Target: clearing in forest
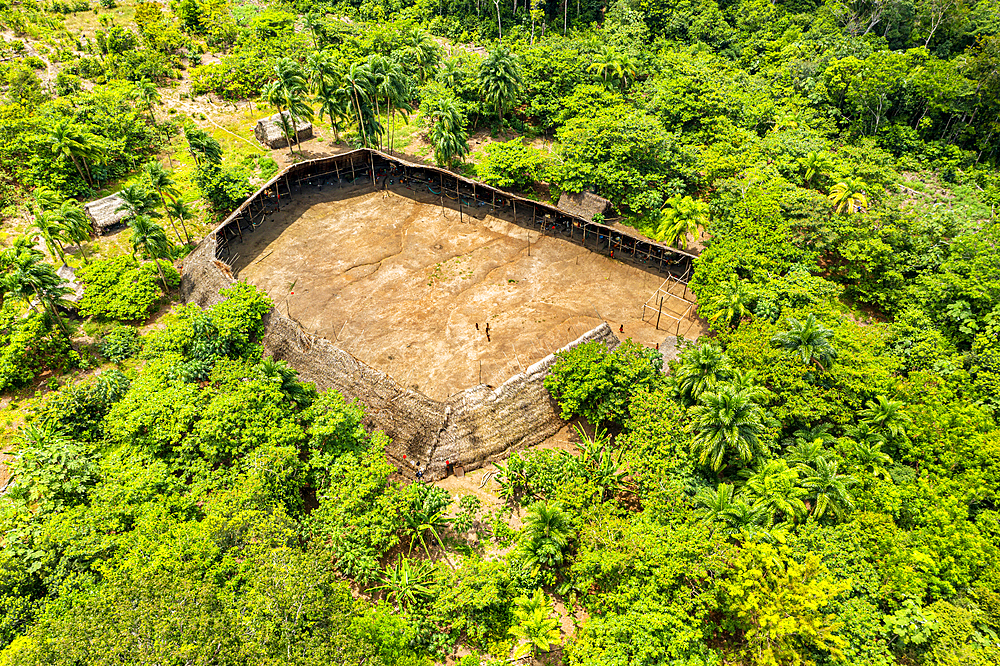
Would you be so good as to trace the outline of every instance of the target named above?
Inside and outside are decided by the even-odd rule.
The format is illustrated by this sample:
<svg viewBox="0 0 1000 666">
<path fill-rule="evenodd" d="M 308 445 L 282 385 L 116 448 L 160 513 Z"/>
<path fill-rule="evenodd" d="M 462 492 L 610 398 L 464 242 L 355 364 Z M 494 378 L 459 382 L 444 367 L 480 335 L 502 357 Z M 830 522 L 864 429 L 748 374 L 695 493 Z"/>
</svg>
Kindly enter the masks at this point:
<svg viewBox="0 0 1000 666">
<path fill-rule="evenodd" d="M 373 192 L 369 185 L 304 188 L 252 233 L 230 242 L 233 267 L 239 277 L 265 290 L 281 309 L 306 329 L 329 339 L 361 361 L 392 376 L 399 383 L 440 401 L 479 382 L 495 386 L 604 321 L 650 348 L 674 333 L 678 323 L 667 315 L 682 316 L 688 304 L 678 299 L 666 299 L 659 331 L 649 313 L 642 322 L 643 305 L 664 281 L 659 273 L 610 259 L 562 236 L 544 235 L 494 215 L 488 206 L 462 212 L 441 205 L 438 197 L 397 187 Z M 691 339 L 703 333 L 702 323 L 691 315 L 680 324 L 680 332 Z"/>
</svg>

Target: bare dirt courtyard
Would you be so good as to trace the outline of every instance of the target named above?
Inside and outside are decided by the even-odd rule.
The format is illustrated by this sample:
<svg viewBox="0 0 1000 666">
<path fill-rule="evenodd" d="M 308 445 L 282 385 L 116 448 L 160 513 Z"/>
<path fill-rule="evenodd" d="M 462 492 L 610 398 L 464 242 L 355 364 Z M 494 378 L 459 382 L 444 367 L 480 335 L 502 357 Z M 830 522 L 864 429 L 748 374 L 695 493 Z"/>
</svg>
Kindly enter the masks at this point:
<svg viewBox="0 0 1000 666">
<path fill-rule="evenodd" d="M 642 305 L 663 282 L 662 276 L 592 252 L 565 238 L 539 234 L 480 208 L 471 215 L 440 205 L 437 197 L 404 189 L 373 192 L 371 186 L 306 188 L 255 230 L 231 244 L 237 275 L 266 291 L 280 309 L 309 331 L 327 338 L 358 359 L 434 399 L 442 400 L 463 389 L 482 383 L 495 386 L 603 322 L 650 348 L 675 332 L 677 322 L 664 315 L 657 331 L 653 315 L 642 321 Z M 701 322 L 692 316 L 680 324 L 680 332 L 692 339 L 704 332 Z M 681 315 L 688 304 L 668 298 L 663 311 Z"/>
</svg>

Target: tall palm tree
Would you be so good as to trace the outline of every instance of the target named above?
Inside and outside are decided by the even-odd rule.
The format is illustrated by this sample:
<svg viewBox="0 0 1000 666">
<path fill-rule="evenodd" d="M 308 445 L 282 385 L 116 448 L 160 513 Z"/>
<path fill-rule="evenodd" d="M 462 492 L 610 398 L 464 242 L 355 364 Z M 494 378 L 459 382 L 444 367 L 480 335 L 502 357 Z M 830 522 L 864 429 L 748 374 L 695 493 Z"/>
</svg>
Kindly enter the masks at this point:
<svg viewBox="0 0 1000 666">
<path fill-rule="evenodd" d="M 845 512 L 854 508 L 853 499 L 848 488 L 857 482 L 853 476 L 838 474 L 838 463 L 834 461 L 829 461 L 825 458 L 819 458 L 816 462 L 815 468 L 803 467 L 803 471 L 807 476 L 801 480 L 801 484 L 811 498 L 812 504 L 811 512 L 817 519 L 821 518 L 829 511 L 839 518 L 843 516 Z"/>
<path fill-rule="evenodd" d="M 149 81 L 145 78 L 143 78 L 135 84 L 135 98 L 144 104 L 149 112 L 151 121 L 155 123 L 156 119 L 154 109 L 154 105 L 160 101 L 161 97 L 155 84 Z"/>
<path fill-rule="evenodd" d="M 702 488 L 696 495 L 694 499 L 695 503 L 699 507 L 699 511 L 705 519 L 713 522 L 720 519 L 734 505 L 734 486 L 730 484 L 720 483 L 716 489 L 709 487 Z"/>
<path fill-rule="evenodd" d="M 442 166 L 451 169 L 456 158 L 461 159 L 470 152 L 468 144 L 468 138 L 464 125 L 464 120 L 458 108 L 457 101 L 451 97 L 438 99 L 432 109 L 430 116 L 432 122 L 431 135 L 431 142 L 434 149 L 435 161 Z"/>
<path fill-rule="evenodd" d="M 657 237 L 670 246 L 680 240 L 684 247 L 688 248 L 688 235 L 692 235 L 696 243 L 699 238 L 699 229 L 706 226 L 709 221 L 709 204 L 695 200 L 688 196 L 682 197 L 678 195 L 671 198 L 665 203 L 661 222 L 657 230 Z"/>
<path fill-rule="evenodd" d="M 890 478 L 887 468 L 892 465 L 893 459 L 886 453 L 881 450 L 883 442 L 855 441 L 852 446 L 851 457 L 857 467 L 866 471 L 870 471 L 876 476 L 882 476 Z"/>
<path fill-rule="evenodd" d="M 815 364 L 821 371 L 825 372 L 837 357 L 837 352 L 832 344 L 833 332 L 820 324 L 813 314 L 809 314 L 805 321 L 800 321 L 795 318 L 788 318 L 789 330 L 775 335 L 771 339 L 772 344 L 782 347 L 800 358 L 804 364 Z"/>
<path fill-rule="evenodd" d="M 408 37 L 407 49 L 414 58 L 419 74 L 419 79 L 422 83 L 427 80 L 428 71 L 438 64 L 439 56 L 439 49 L 431 34 L 420 28 L 414 28 Z"/>
<path fill-rule="evenodd" d="M 164 272 L 159 260 L 168 256 L 170 245 L 163 228 L 157 224 L 146 214 L 139 214 L 134 216 L 129 220 L 128 225 L 132 232 L 131 240 L 132 250 L 132 256 L 135 257 L 137 251 L 141 249 L 143 253 L 153 259 L 162 281 L 165 293 L 169 291 L 169 287 L 166 281 Z"/>
<path fill-rule="evenodd" d="M 885 435 L 887 439 L 892 440 L 904 436 L 906 427 L 911 424 L 911 419 L 905 411 L 901 411 L 904 406 L 903 402 L 889 399 L 879 394 L 876 399 L 868 402 L 866 408 L 859 411 L 861 422 L 877 433 Z"/>
<path fill-rule="evenodd" d="M 65 200 L 55 212 L 61 225 L 66 231 L 67 239 L 77 243 L 85 263 L 90 263 L 84 244 L 89 241 L 93 230 L 91 223 L 78 203 L 72 200 Z"/>
<path fill-rule="evenodd" d="M 782 518 L 788 518 L 795 521 L 807 513 L 807 509 L 802 499 L 807 492 L 796 484 L 800 476 L 797 469 L 789 467 L 785 460 L 775 459 L 766 462 L 763 466 L 750 475 L 744 488 L 744 492 L 755 506 L 763 507 L 767 510 L 771 524 Z"/>
<path fill-rule="evenodd" d="M 123 188 L 118 192 L 118 196 L 123 200 L 123 203 L 117 207 L 115 212 L 124 211 L 131 217 L 142 215 L 149 217 L 159 217 L 159 213 L 155 209 L 158 202 L 155 194 L 147 189 L 142 185 L 138 183 L 133 183 Z"/>
<path fill-rule="evenodd" d="M 717 311 L 709 319 L 710 323 L 714 324 L 720 321 L 727 326 L 731 327 L 750 314 L 747 306 L 750 300 L 750 296 L 746 289 L 745 285 L 741 280 L 734 284 L 727 285 L 726 290 L 715 296 L 711 302 L 711 307 Z"/>
<path fill-rule="evenodd" d="M 385 97 L 388 118 L 387 122 L 392 122 L 388 135 L 388 147 L 390 154 L 393 150 L 395 130 L 395 116 L 400 113 L 407 122 L 409 117 L 405 108 L 410 96 L 409 82 L 401 64 L 393 60 L 388 60 L 381 79 L 378 84 L 378 92 Z"/>
<path fill-rule="evenodd" d="M 503 124 L 503 109 L 512 102 L 520 92 L 522 81 L 517 57 L 508 49 L 502 45 L 489 52 L 479 68 L 478 81 L 485 101 L 493 106 L 496 110 L 501 128 Z"/>
<path fill-rule="evenodd" d="M 677 395 L 681 402 L 687 406 L 694 404 L 703 393 L 713 389 L 717 383 L 732 378 L 734 370 L 730 358 L 716 344 L 704 343 L 684 351 L 671 375 Z"/>
<path fill-rule="evenodd" d="M 170 215 L 179 220 L 183 227 L 185 221 L 193 219 L 194 215 L 194 210 L 186 203 L 178 198 L 167 203 L 166 208 Z"/>
<path fill-rule="evenodd" d="M 67 230 L 61 223 L 56 214 L 46 211 L 41 211 L 34 216 L 33 226 L 38 232 L 44 241 L 49 251 L 54 257 L 58 257 L 64 266 L 67 263 L 64 249 L 61 242 L 66 235 Z"/>
<path fill-rule="evenodd" d="M 593 61 L 587 71 L 597 74 L 601 79 L 606 87 L 610 79 L 621 78 L 623 74 L 622 69 L 622 59 L 615 48 L 609 45 L 604 45 L 601 51 L 595 54 Z"/>
<path fill-rule="evenodd" d="M 806 157 L 799 160 L 800 166 L 805 170 L 804 177 L 804 182 L 806 186 L 811 186 L 813 180 L 816 176 L 820 176 L 826 174 L 832 169 L 833 165 L 832 161 L 828 153 L 824 151 L 811 151 L 807 153 Z"/>
<path fill-rule="evenodd" d="M 19 243 L 5 258 L 5 271 L 0 277 L 0 294 L 18 299 L 30 307 L 33 311 L 38 312 L 35 302 L 41 304 L 43 309 L 57 324 L 67 338 L 69 338 L 69 330 L 58 311 L 59 306 L 65 304 L 63 297 L 70 292 L 52 265 L 44 261 L 43 255 L 32 247 Z"/>
<path fill-rule="evenodd" d="M 355 115 L 358 124 L 359 134 L 363 146 L 370 147 L 373 139 L 372 134 L 380 134 L 380 127 L 377 118 L 371 109 L 371 100 L 374 91 L 371 71 L 368 65 L 356 63 L 350 66 L 344 77 L 344 86 L 353 102 Z"/>
<path fill-rule="evenodd" d="M 217 165 L 221 164 L 223 153 L 221 146 L 217 140 L 206 132 L 194 126 L 189 126 L 185 128 L 185 137 L 188 142 L 190 152 L 199 167 L 210 164 Z"/>
<path fill-rule="evenodd" d="M 700 395 L 699 404 L 691 408 L 690 412 L 693 418 L 693 427 L 696 433 L 692 443 L 692 452 L 699 462 L 717 472 L 722 468 L 726 454 L 735 452 L 743 463 L 749 463 L 761 449 L 760 436 L 763 432 L 763 411 L 746 391 L 738 391 L 731 386 L 724 384 L 713 391 Z"/>
<path fill-rule="evenodd" d="M 834 204 L 834 209 L 838 214 L 846 212 L 850 214 L 867 209 L 868 201 L 864 192 L 868 187 L 861 179 L 851 178 L 846 178 L 832 186 L 828 199 Z"/>
<path fill-rule="evenodd" d="M 144 165 L 144 169 L 152 187 L 157 193 L 166 212 L 168 220 L 177 237 L 178 242 L 182 242 L 181 237 L 174 223 L 168 203 L 168 196 L 171 201 L 175 200 L 179 193 L 171 176 L 164 168 L 160 162 L 153 160 Z M 182 219 L 181 224 L 186 241 L 190 245 L 191 240 Z"/>
<path fill-rule="evenodd" d="M 63 119 L 53 129 L 48 137 L 48 143 L 51 151 L 65 159 L 71 160 L 78 173 L 92 188 L 94 184 L 89 174 L 88 159 L 96 159 L 100 157 L 101 151 L 92 137 L 83 133 L 71 123 L 70 119 Z M 81 168 L 81 162 L 87 171 Z"/>
<path fill-rule="evenodd" d="M 524 539 L 524 547 L 528 558 L 528 562 L 536 571 L 542 567 L 557 568 L 563 564 L 566 550 L 568 548 L 571 529 L 569 519 L 558 504 L 539 501 L 529 507 L 525 518 Z"/>
</svg>

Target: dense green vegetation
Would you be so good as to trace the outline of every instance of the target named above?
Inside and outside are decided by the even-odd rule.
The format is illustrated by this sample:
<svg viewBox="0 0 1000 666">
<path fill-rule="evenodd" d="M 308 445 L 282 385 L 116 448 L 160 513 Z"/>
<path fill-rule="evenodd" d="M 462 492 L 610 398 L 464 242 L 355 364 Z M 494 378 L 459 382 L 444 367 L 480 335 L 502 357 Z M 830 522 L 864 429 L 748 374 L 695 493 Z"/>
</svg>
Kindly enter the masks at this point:
<svg viewBox="0 0 1000 666">
<path fill-rule="evenodd" d="M 521 658 L 574 665 L 981 665 L 1000 663 L 1000 174 L 1000 7 L 995 0 L 589 2 L 266 2 L 175 0 L 170 3 L 0 2 L 0 23 L 15 36 L 0 41 L 0 207 L 0 385 L 11 482 L 0 498 L 0 664 L 430 664 L 460 653 L 462 666 Z M 690 285 L 713 335 L 682 344 L 675 360 L 630 341 L 611 351 L 591 343 L 564 354 L 545 380 L 565 419 L 579 418 L 578 451 L 532 450 L 510 456 L 487 488 L 499 502 L 400 480 L 384 456 L 385 435 L 361 427 L 365 406 L 299 381 L 295 369 L 262 355 L 259 340 L 269 299 L 242 283 L 211 309 L 173 304 L 180 260 L 212 220 L 224 215 L 279 166 L 324 149 L 319 141 L 265 153 L 205 116 L 207 94 L 269 114 L 313 121 L 328 141 L 411 153 L 539 199 L 590 189 L 612 201 L 616 220 L 699 253 Z M 95 241 L 79 203 L 120 190 L 128 231 Z M 73 304 L 55 266 L 75 266 L 84 294 Z"/>
</svg>

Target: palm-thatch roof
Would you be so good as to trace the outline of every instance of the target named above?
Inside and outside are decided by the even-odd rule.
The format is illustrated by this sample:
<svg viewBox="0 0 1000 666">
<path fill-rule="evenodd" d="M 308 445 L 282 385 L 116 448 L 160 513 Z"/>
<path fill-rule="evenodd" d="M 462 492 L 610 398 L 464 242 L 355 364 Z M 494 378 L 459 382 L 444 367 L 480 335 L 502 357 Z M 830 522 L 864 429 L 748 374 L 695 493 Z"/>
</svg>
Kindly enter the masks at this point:
<svg viewBox="0 0 1000 666">
<path fill-rule="evenodd" d="M 103 198 L 84 204 L 84 210 L 99 235 L 103 235 L 114 228 L 125 223 L 129 215 L 127 211 L 117 209 L 126 202 L 116 193 Z"/>
<path fill-rule="evenodd" d="M 255 137 L 264 145 L 270 148 L 279 148 L 288 145 L 282 126 L 280 114 L 288 118 L 288 111 L 265 118 L 259 119 L 254 130 Z M 295 124 L 295 134 L 292 138 L 292 143 L 298 143 L 313 137 L 313 128 L 311 123 L 299 119 Z"/>
<path fill-rule="evenodd" d="M 584 192 L 578 193 L 564 192 L 560 197 L 557 206 L 560 210 L 591 222 L 596 214 L 607 215 L 612 209 L 611 202 L 591 192 Z"/>
</svg>

